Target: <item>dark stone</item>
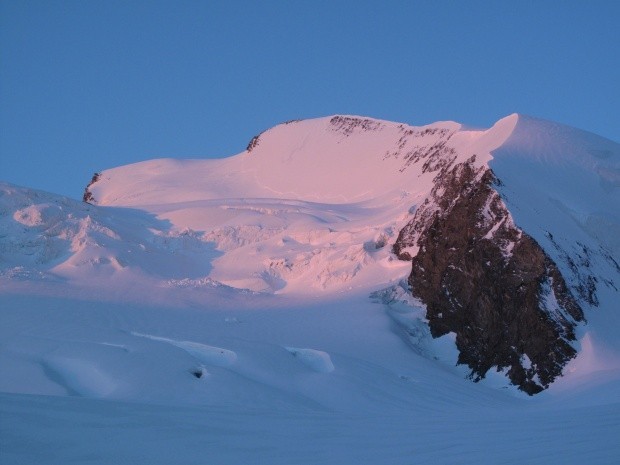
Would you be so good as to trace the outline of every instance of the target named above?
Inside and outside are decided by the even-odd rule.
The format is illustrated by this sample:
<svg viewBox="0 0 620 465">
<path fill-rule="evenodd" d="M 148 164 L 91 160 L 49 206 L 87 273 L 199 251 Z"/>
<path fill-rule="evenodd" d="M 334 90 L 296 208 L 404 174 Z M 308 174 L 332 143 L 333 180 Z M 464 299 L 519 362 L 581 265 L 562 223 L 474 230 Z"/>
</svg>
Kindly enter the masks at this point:
<svg viewBox="0 0 620 465">
<path fill-rule="evenodd" d="M 260 139 L 260 135 L 262 134 L 258 134 L 251 139 L 246 148 L 247 153 L 248 152 L 250 152 L 257 146 L 258 146 Z"/>
<path fill-rule="evenodd" d="M 366 132 L 367 131 L 376 131 L 382 129 L 383 125 L 381 122 L 367 118 L 361 118 L 336 115 L 329 120 L 333 131 L 340 133 L 348 137 L 356 131 Z"/>
<path fill-rule="evenodd" d="M 99 173 L 94 173 L 94 174 L 89 183 L 86 187 L 83 196 L 83 202 L 87 203 L 92 204 L 96 203 L 96 200 L 89 188 L 100 179 L 101 174 Z"/>
<path fill-rule="evenodd" d="M 416 212 L 413 219 L 400 233 L 393 250 L 401 259 L 412 260 L 412 271 L 408 280 L 414 296 L 426 304 L 430 330 L 434 338 L 454 331 L 459 355 L 458 363 L 470 366 L 472 380 L 481 380 L 490 369 L 505 370 L 510 381 L 530 395 L 545 389 L 561 372 L 563 367 L 577 353 L 569 342 L 575 340 L 574 330 L 576 322 L 584 320 L 583 312 L 571 294 L 556 265 L 533 238 L 515 226 L 505 204 L 493 186 L 497 181 L 491 170 L 477 167 L 471 161 L 447 167 L 438 175 L 430 197 Z M 419 249 L 413 258 L 405 249 L 416 245 Z"/>
</svg>

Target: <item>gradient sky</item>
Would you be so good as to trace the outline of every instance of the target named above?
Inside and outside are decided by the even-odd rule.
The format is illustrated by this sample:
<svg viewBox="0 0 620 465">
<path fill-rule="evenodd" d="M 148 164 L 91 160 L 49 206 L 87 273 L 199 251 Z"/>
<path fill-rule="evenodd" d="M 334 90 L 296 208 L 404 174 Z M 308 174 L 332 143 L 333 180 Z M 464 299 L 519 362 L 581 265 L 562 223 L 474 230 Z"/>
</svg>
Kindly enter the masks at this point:
<svg viewBox="0 0 620 465">
<path fill-rule="evenodd" d="M 164 157 L 191 158 L 225 157 L 242 151 L 254 134 L 285 120 L 341 114 L 356 114 L 419 125 L 441 120 L 455 120 L 472 126 L 487 127 L 503 116 L 517 112 L 566 123 L 620 142 L 620 1 L 337 1 L 262 1 L 0 0 L 0 180 L 79 198 L 93 172 L 146 159 Z"/>
</svg>

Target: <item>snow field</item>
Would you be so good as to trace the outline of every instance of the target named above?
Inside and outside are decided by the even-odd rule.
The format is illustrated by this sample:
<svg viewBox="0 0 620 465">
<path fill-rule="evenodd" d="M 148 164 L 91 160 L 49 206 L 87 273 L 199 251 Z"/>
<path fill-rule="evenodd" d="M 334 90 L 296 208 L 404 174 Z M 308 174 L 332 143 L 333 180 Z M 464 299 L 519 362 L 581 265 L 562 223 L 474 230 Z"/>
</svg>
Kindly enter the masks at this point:
<svg viewBox="0 0 620 465">
<path fill-rule="evenodd" d="M 471 131 L 451 122 L 419 127 L 355 117 L 331 117 L 282 125 L 261 134 L 253 150 L 222 160 L 155 160 L 107 170 L 91 188 L 98 205 L 90 205 L 1 182 L 0 188 L 0 463 L 270 463 L 617 463 L 620 404 L 620 314 L 617 310 L 620 271 L 618 258 L 618 144 L 569 128 L 512 114 L 485 131 Z M 411 297 L 407 283 L 411 263 L 396 260 L 391 250 L 398 233 L 428 196 L 442 156 L 464 161 L 475 155 L 479 167 L 488 163 L 503 184 L 497 187 L 515 222 L 542 245 L 574 287 L 592 276 L 599 304 L 585 308 L 588 324 L 579 328 L 578 355 L 549 390 L 532 399 L 508 385 L 503 373 L 493 373 L 474 385 L 457 362 L 453 333 L 433 340 L 426 323 L 424 305 Z"/>
</svg>

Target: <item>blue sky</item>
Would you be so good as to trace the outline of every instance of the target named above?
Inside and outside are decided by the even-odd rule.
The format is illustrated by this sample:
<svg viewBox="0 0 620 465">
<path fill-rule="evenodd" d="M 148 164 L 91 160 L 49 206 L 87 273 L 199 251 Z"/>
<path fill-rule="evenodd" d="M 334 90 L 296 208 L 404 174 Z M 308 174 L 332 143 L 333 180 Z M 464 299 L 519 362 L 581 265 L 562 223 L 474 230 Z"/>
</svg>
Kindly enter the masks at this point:
<svg viewBox="0 0 620 465">
<path fill-rule="evenodd" d="M 0 180 L 79 198 L 94 171 L 157 157 L 200 158 L 228 156 L 242 151 L 253 135 L 282 121 L 338 114 L 356 114 L 420 125 L 439 120 L 453 120 L 485 128 L 507 114 L 518 112 L 562 122 L 620 141 L 620 2 L 614 1 L 485 1 L 233 1 L 159 1 L 117 0 L 60 1 L 0 0 Z"/>
</svg>

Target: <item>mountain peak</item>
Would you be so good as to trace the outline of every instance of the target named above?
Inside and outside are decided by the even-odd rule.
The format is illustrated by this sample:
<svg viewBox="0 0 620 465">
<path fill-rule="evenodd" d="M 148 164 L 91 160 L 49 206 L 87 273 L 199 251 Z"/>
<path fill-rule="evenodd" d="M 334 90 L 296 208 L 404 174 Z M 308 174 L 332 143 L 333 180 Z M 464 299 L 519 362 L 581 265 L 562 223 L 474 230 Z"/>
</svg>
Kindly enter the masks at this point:
<svg viewBox="0 0 620 465">
<path fill-rule="evenodd" d="M 284 295 L 299 300 L 349 295 L 408 295 L 404 308 L 400 299 L 379 298 L 406 338 L 421 354 L 436 354 L 438 340 L 454 334 L 455 362 L 468 366 L 472 378 L 480 381 L 499 369 L 511 382 L 530 394 L 549 387 L 578 354 L 577 340 L 586 323 L 597 319 L 591 310 L 609 308 L 617 299 L 620 277 L 620 233 L 617 144 L 585 132 L 514 113 L 485 130 L 472 130 L 450 121 L 417 126 L 352 115 L 335 115 L 280 124 L 253 138 L 246 151 L 223 160 L 157 159 L 106 170 L 93 176 L 83 198 L 94 206 L 50 208 L 50 200 L 28 195 L 29 205 L 16 204 L 13 212 L 2 220 L 13 238 L 1 238 L 11 250 L 11 264 L 22 261 L 42 276 L 72 280 L 78 286 L 111 286 L 112 296 L 131 282 L 148 298 L 176 298 L 189 287 L 196 291 L 182 298 L 200 301 L 214 291 L 243 295 Z M 23 276 L 17 265 L 6 275 Z M 10 211 L 12 193 L 4 197 Z"/>
</svg>

